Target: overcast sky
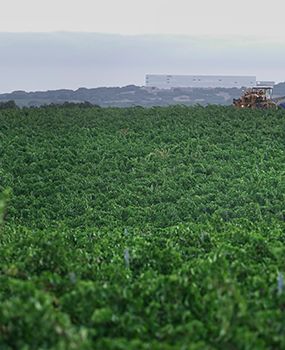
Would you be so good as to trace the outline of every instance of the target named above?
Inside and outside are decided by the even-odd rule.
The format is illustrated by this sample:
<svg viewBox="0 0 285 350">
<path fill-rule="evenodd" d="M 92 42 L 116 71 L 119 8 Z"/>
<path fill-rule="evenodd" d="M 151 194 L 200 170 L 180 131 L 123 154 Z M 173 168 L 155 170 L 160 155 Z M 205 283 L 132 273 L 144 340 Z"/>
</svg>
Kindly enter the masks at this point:
<svg viewBox="0 0 285 350">
<path fill-rule="evenodd" d="M 285 80 L 285 47 L 284 0 L 272 0 L 268 2 L 261 0 L 240 0 L 235 2 L 227 0 L 76 0 L 0 0 L 0 72 L 1 76 L 0 92 L 22 89 L 26 90 L 102 86 L 133 84 L 143 85 L 145 73 L 192 74 L 244 74 L 257 75 L 260 80 L 264 79 Z M 27 32 L 38 33 L 55 33 L 47 35 L 26 35 Z M 83 33 L 109 33 L 109 35 L 88 35 Z M 75 32 L 66 36 L 61 32 Z M 129 37 L 135 35 L 141 35 L 133 40 Z M 12 37 L 2 32 L 15 33 Z"/>
<path fill-rule="evenodd" d="M 46 31 L 81 31 L 124 34 L 152 34 L 223 35 L 227 34 L 264 36 L 284 40 L 284 0 L 240 0 L 236 1 L 222 0 L 101 0 L 1 0 L 0 31 L 11 31 L 16 32 L 31 31 L 35 32 Z"/>
</svg>

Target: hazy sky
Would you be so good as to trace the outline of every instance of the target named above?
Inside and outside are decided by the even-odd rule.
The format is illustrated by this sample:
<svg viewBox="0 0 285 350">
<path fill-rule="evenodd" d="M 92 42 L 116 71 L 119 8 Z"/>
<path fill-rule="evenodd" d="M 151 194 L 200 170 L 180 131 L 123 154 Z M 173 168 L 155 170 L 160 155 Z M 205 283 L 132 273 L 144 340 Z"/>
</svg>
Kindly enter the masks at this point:
<svg viewBox="0 0 285 350">
<path fill-rule="evenodd" d="M 37 32 L 46 31 L 80 31 L 125 34 L 175 34 L 198 35 L 251 35 L 259 37 L 265 36 L 274 39 L 284 40 L 284 0 L 241 0 L 235 1 L 225 0 L 105 0 L 1 0 L 0 25 L 0 31 L 22 32 L 27 31 Z"/>
<path fill-rule="evenodd" d="M 0 0 L 0 93 L 16 90 L 44 90 L 49 89 L 108 86 L 119 86 L 131 84 L 143 85 L 145 73 L 176 74 L 201 74 L 256 75 L 259 80 L 285 81 L 285 43 L 284 0 L 240 0 L 236 1 L 220 0 L 75 0 Z"/>
</svg>

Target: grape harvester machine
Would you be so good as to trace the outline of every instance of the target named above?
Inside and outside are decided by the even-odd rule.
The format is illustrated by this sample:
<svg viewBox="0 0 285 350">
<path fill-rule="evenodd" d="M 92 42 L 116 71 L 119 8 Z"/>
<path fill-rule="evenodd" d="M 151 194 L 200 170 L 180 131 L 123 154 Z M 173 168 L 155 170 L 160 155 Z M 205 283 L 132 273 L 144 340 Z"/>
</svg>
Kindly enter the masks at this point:
<svg viewBox="0 0 285 350">
<path fill-rule="evenodd" d="M 268 86 L 259 86 L 246 89 L 240 98 L 236 99 L 233 99 L 233 104 L 236 108 L 259 109 L 277 109 L 279 106 L 285 109 L 285 96 L 282 97 L 272 98 L 272 92 L 273 88 Z"/>
</svg>

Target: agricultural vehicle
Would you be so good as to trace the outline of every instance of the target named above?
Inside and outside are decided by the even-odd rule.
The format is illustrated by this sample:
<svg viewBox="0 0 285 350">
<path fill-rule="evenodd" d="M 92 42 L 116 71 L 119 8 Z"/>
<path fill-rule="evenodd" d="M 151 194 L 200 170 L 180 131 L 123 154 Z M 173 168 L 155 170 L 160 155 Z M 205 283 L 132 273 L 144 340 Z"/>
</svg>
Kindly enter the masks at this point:
<svg viewBox="0 0 285 350">
<path fill-rule="evenodd" d="M 237 99 L 233 99 L 233 105 L 237 108 L 260 109 L 277 109 L 279 106 L 285 109 L 285 96 L 276 98 L 272 98 L 272 87 L 256 86 L 258 87 L 253 87 L 246 90 L 241 97 Z"/>
</svg>

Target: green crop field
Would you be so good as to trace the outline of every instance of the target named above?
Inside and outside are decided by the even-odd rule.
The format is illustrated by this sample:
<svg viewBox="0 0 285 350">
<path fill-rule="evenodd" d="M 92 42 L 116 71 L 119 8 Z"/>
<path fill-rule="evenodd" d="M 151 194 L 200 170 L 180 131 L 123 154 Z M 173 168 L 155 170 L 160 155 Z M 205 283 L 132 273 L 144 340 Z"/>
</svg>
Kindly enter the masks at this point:
<svg viewBox="0 0 285 350">
<path fill-rule="evenodd" d="M 205 107 L 129 108 L 82 108 L 74 106 L 0 111 L 0 304 L 0 349 L 59 349 L 136 350 L 285 349 L 285 111 L 253 111 L 214 106 Z"/>
</svg>

